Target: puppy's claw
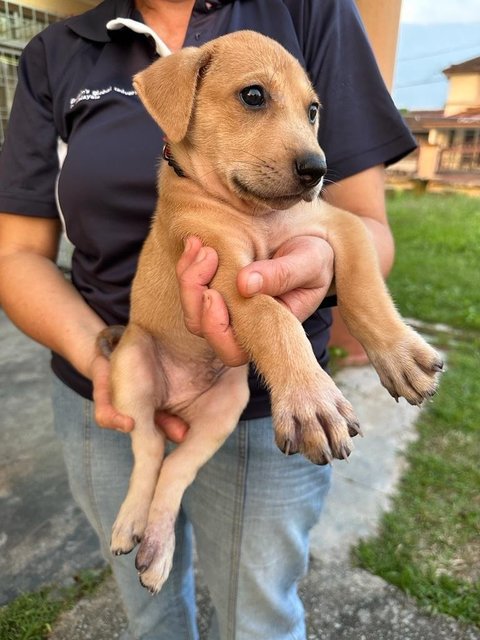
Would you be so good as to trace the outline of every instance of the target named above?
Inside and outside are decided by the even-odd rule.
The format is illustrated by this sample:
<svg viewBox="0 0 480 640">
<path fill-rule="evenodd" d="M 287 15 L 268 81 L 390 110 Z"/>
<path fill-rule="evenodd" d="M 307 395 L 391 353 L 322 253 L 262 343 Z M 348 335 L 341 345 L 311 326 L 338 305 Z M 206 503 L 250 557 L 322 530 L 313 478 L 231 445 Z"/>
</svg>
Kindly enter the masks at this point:
<svg viewBox="0 0 480 640">
<path fill-rule="evenodd" d="M 295 454 L 298 453 L 298 449 L 295 445 L 295 443 L 290 439 L 286 439 L 283 445 L 284 446 L 279 446 L 280 450 L 286 455 L 284 456 L 290 456 Z"/>
<path fill-rule="evenodd" d="M 331 464 L 333 460 L 333 456 L 331 452 L 328 450 L 324 450 L 323 453 L 323 457 L 314 461 L 314 463 L 318 465 L 319 466 L 324 466 L 328 464 Z"/>
<path fill-rule="evenodd" d="M 354 421 L 356 422 L 350 422 L 348 425 L 348 431 L 351 438 L 355 437 L 356 435 L 360 435 L 360 437 L 364 437 L 364 434 L 358 421 Z"/>
<path fill-rule="evenodd" d="M 153 587 L 146 585 L 142 579 L 140 572 L 139 575 L 139 581 L 142 587 L 146 588 L 153 597 L 156 593 L 156 591 Z"/>
<path fill-rule="evenodd" d="M 345 445 L 342 445 L 340 448 L 340 454 L 343 460 L 347 461 L 349 464 L 349 456 L 351 452 Z"/>
<path fill-rule="evenodd" d="M 444 368 L 444 362 L 440 360 L 434 363 L 432 367 L 432 370 L 436 372 L 443 372 Z"/>
</svg>

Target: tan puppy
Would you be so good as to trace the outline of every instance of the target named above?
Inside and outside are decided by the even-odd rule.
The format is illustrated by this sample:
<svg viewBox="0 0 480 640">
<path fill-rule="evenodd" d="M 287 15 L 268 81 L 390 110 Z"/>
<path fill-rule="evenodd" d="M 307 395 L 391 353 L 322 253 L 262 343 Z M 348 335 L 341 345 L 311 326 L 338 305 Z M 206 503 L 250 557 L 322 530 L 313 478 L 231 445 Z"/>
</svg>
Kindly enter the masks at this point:
<svg viewBox="0 0 480 640">
<path fill-rule="evenodd" d="M 225 297 L 235 334 L 270 388 L 277 445 L 287 453 L 300 452 L 316 464 L 349 456 L 352 436 L 360 429 L 350 405 L 317 362 L 299 321 L 284 307 L 266 294 L 244 299 L 237 291 L 236 278 L 240 269 L 255 260 L 267 259 L 291 236 L 310 235 L 322 237 L 332 245 L 335 256 L 335 278 L 339 308 L 352 334 L 361 341 L 388 392 L 416 404 L 434 393 L 442 363 L 435 351 L 403 323 L 389 298 L 366 227 L 357 216 L 331 207 L 319 199 L 326 161 L 317 140 L 319 100 L 299 63 L 276 42 L 253 32 L 240 32 L 219 38 L 197 49 L 191 47 L 158 61 L 135 77 L 134 84 L 146 107 L 168 137 L 171 166 L 163 163 L 160 173 L 160 197 L 152 228 L 143 248 L 133 285 L 130 322 L 112 356 L 112 383 L 116 408 L 135 419 L 132 441 L 135 462 L 129 490 L 113 528 L 111 548 L 115 554 L 128 553 L 141 540 L 136 562 L 142 584 L 156 593 L 170 572 L 174 545 L 174 525 L 184 491 L 193 480 L 199 468 L 215 453 L 236 425 L 248 399 L 247 367 L 229 368 L 222 365 L 204 339 L 191 334 L 184 325 L 175 270 L 187 237 L 195 235 L 219 253 L 219 268 L 211 285 Z M 160 408 L 180 416 L 191 426 L 185 441 L 164 459 L 164 438 L 154 426 L 154 410 Z"/>
</svg>

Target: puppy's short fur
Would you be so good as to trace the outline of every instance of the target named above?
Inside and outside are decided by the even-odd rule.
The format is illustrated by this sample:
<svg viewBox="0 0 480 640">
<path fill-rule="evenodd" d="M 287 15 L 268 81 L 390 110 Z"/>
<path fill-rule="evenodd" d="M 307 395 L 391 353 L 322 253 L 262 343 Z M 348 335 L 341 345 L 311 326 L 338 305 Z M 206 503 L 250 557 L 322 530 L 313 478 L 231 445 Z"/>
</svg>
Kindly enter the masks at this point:
<svg viewBox="0 0 480 640">
<path fill-rule="evenodd" d="M 160 589 L 170 571 L 174 546 L 174 524 L 183 494 L 199 470 L 233 430 L 248 400 L 247 367 L 223 367 L 204 339 L 191 334 L 185 327 L 175 272 L 187 236 L 195 235 L 219 253 L 219 267 L 211 285 L 226 299 L 234 332 L 270 389 L 277 445 L 286 453 L 300 452 L 317 465 L 348 456 L 358 425 L 351 406 L 317 362 L 299 321 L 284 307 L 266 294 L 244 299 L 237 291 L 236 278 L 240 269 L 255 260 L 268 258 L 291 236 L 316 235 L 329 241 L 335 253 L 335 279 L 339 308 L 350 331 L 362 343 L 388 392 L 417 404 L 434 393 L 441 361 L 435 351 L 401 320 L 387 293 L 368 234 L 359 217 L 332 207 L 318 198 L 326 161 L 317 140 L 319 100 L 300 64 L 275 41 L 251 32 L 240 32 L 221 37 L 199 48 L 188 48 L 158 61 L 134 78 L 134 85 L 146 108 L 168 137 L 172 163 L 184 178 L 164 162 L 160 170 L 159 201 L 151 231 L 144 245 L 132 289 L 130 322 L 112 356 L 112 384 L 116 408 L 135 419 L 132 442 L 135 461 L 129 490 L 113 528 L 111 548 L 115 554 L 128 553 L 141 541 L 136 560 L 141 582 L 154 593 Z M 180 416 L 191 426 L 185 441 L 164 459 L 164 439 L 154 425 L 154 411 L 160 408 Z"/>
</svg>

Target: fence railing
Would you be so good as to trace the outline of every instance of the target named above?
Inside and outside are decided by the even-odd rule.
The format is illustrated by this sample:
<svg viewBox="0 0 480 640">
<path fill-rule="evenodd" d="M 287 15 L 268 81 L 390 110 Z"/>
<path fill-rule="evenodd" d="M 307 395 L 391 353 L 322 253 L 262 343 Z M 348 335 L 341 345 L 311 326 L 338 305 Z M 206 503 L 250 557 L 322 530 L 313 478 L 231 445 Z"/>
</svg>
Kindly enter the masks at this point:
<svg viewBox="0 0 480 640">
<path fill-rule="evenodd" d="M 438 168 L 438 173 L 480 173 L 480 144 L 473 144 L 469 145 L 457 145 L 441 151 L 440 154 Z"/>
</svg>

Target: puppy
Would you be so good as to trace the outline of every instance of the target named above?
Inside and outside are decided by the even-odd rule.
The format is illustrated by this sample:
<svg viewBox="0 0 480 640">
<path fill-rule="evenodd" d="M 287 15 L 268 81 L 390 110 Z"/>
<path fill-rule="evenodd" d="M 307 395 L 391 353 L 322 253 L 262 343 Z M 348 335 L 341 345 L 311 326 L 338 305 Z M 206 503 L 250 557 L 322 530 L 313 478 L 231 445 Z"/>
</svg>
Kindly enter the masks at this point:
<svg viewBox="0 0 480 640">
<path fill-rule="evenodd" d="M 252 32 L 239 32 L 221 37 L 199 48 L 188 48 L 158 61 L 134 78 L 134 85 L 145 106 L 167 136 L 166 162 L 160 167 L 158 208 L 142 251 L 132 289 L 130 321 L 111 357 L 114 406 L 136 420 L 131 436 L 135 461 L 128 493 L 113 527 L 111 547 L 114 554 L 128 553 L 141 541 L 135 562 L 143 585 L 153 592 L 159 591 L 170 571 L 174 547 L 174 525 L 183 494 L 201 466 L 215 453 L 235 427 L 248 400 L 247 366 L 228 368 L 219 361 L 205 340 L 192 334 L 185 328 L 175 270 L 187 237 L 194 235 L 218 252 L 219 266 L 211 286 L 224 295 L 235 334 L 270 389 L 276 443 L 285 453 L 299 452 L 318 465 L 350 455 L 351 437 L 360 430 L 352 408 L 331 379 L 318 364 L 300 323 L 287 309 L 267 294 L 245 299 L 237 292 L 236 279 L 239 270 L 253 261 L 269 258 L 291 236 L 316 235 L 330 242 L 335 254 L 335 280 L 339 308 L 351 333 L 362 343 L 384 386 L 395 397 L 402 396 L 415 405 L 434 393 L 441 360 L 432 348 L 400 319 L 386 290 L 368 233 L 359 217 L 330 206 L 318 198 L 327 164 L 318 142 L 319 100 L 300 64 L 275 41 Z M 164 459 L 164 438 L 154 425 L 154 410 L 162 409 L 183 418 L 190 426 L 186 440 Z M 100 346 L 112 336 L 109 329 L 99 339 Z"/>
</svg>

